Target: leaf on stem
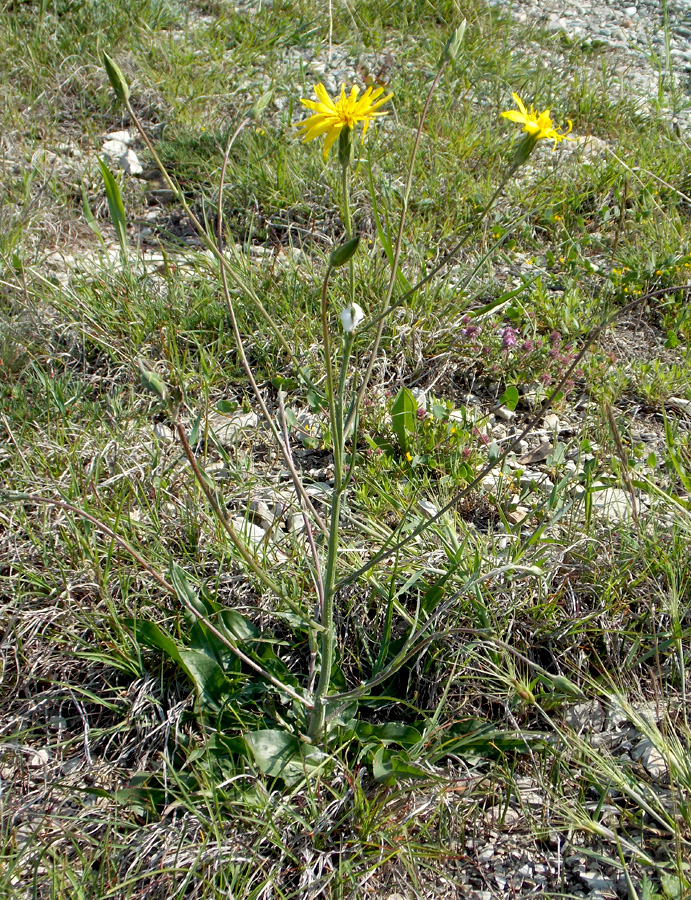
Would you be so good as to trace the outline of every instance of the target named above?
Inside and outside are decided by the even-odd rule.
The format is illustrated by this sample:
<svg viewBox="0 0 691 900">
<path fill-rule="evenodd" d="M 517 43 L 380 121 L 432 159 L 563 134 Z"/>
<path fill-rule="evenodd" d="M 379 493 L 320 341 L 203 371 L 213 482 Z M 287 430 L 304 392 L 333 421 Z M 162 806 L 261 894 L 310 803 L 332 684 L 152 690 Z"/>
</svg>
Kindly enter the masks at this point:
<svg viewBox="0 0 691 900">
<path fill-rule="evenodd" d="M 411 391 L 406 388 L 401 388 L 391 407 L 392 427 L 398 439 L 400 447 L 403 453 L 407 453 L 410 445 L 409 435 L 414 434 L 416 425 L 417 402 Z"/>
<path fill-rule="evenodd" d="M 150 369 L 142 360 L 138 360 L 138 365 L 140 372 L 140 380 L 143 387 L 158 397 L 162 402 L 166 402 L 168 395 L 167 389 L 165 384 L 161 377 L 154 371 Z"/>
<path fill-rule="evenodd" d="M 112 173 L 103 160 L 99 159 L 99 165 L 104 183 L 110 216 L 113 224 L 123 257 L 127 257 L 127 245 L 126 216 L 121 193 L 118 185 Z"/>
</svg>

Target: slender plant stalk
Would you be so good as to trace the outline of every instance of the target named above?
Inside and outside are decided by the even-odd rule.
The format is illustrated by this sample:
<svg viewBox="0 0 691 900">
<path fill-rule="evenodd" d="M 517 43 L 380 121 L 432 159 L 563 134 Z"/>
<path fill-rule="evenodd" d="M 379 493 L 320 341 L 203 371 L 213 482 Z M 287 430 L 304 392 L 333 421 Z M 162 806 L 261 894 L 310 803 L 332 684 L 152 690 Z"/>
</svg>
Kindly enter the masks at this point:
<svg viewBox="0 0 691 900">
<path fill-rule="evenodd" d="M 308 736 L 315 744 L 322 741 L 325 722 L 325 699 L 329 689 L 334 651 L 334 600 L 338 551 L 343 469 L 342 408 L 339 378 L 339 397 L 335 393 L 331 345 L 328 318 L 328 284 L 331 271 L 329 266 L 324 278 L 321 303 L 321 317 L 325 358 L 326 384 L 330 415 L 334 461 L 334 481 L 329 523 L 328 549 L 323 586 L 323 604 L 320 672 L 314 696 L 314 706 L 308 728 Z"/>
<path fill-rule="evenodd" d="M 245 352 L 243 339 L 238 326 L 234 305 L 230 294 L 225 266 L 221 266 L 220 270 L 223 292 L 231 320 L 231 324 L 241 363 L 252 388 L 255 397 L 282 457 L 290 473 L 296 493 L 309 510 L 321 531 L 327 533 L 327 526 L 316 510 L 296 470 L 289 447 L 289 438 L 282 439 L 275 425 L 255 378 Z M 231 149 L 236 138 L 240 132 L 243 122 L 236 130 L 229 140 L 225 151 L 220 175 L 217 214 L 217 245 L 219 252 L 223 256 L 223 213 L 222 202 L 225 183 L 225 175 Z"/>
<path fill-rule="evenodd" d="M 346 234 L 346 241 L 349 241 L 353 236 L 352 219 L 350 201 L 350 185 L 349 181 L 350 165 L 343 164 L 341 168 L 342 178 L 343 217 Z M 355 302 L 354 258 L 351 258 L 348 263 L 349 273 L 349 301 L 351 305 Z"/>
<path fill-rule="evenodd" d="M 340 518 L 342 498 L 352 473 L 352 460 L 348 474 L 344 483 L 344 459 L 345 453 L 344 408 L 347 374 L 354 338 L 353 331 L 345 332 L 337 390 L 334 392 L 334 377 L 328 319 L 327 290 L 331 269 L 330 265 L 325 275 L 322 292 L 321 314 L 326 370 L 326 378 L 334 459 L 334 481 L 329 526 L 329 540 L 323 589 L 324 593 L 322 624 L 320 673 L 314 696 L 314 708 L 308 725 L 308 736 L 315 743 L 322 741 L 326 717 L 326 700 L 330 685 L 335 643 L 334 612 L 340 529 Z M 342 186 L 343 214 L 347 241 L 352 239 L 352 226 L 350 204 L 349 164 L 345 159 L 342 163 Z M 349 286 L 350 304 L 354 304 L 354 265 L 352 257 L 349 261 Z"/>
<path fill-rule="evenodd" d="M 472 492 L 493 469 L 502 463 L 519 445 L 540 421 L 570 378 L 591 346 L 608 327 L 639 304 L 653 297 L 684 290 L 691 291 L 691 283 L 653 290 L 631 301 L 593 329 L 583 346 L 550 395 L 542 404 L 540 408 L 517 437 L 509 444 L 504 452 L 486 465 L 468 485 L 459 491 L 434 515 L 420 524 L 402 540 L 388 547 L 384 547 L 365 564 L 355 571 L 341 580 L 336 586 L 337 590 L 352 583 L 372 569 L 378 563 L 394 554 L 449 512 L 458 502 Z"/>
<path fill-rule="evenodd" d="M 321 653 L 320 673 L 313 700 L 313 708 L 308 727 L 308 737 L 315 743 L 322 742 L 326 715 L 326 699 L 330 685 L 333 662 L 335 637 L 334 628 L 334 605 L 339 532 L 339 526 L 342 492 L 340 485 L 334 487 L 332 498 L 330 520 L 330 531 L 324 588 L 324 612 L 322 620 Z"/>
<path fill-rule="evenodd" d="M 325 600 L 323 579 L 319 554 L 315 543 L 310 520 L 304 506 L 300 504 L 301 511 L 314 568 L 314 579 L 318 600 L 315 615 L 315 620 L 323 621 Z M 317 650 L 317 636 L 311 627 L 308 631 L 308 637 L 310 652 L 310 659 L 307 690 L 310 695 L 313 691 L 316 668 Z M 286 447 L 290 447 L 287 423 L 282 396 L 279 391 L 279 413 Z"/>
<path fill-rule="evenodd" d="M 337 415 L 334 387 L 334 377 L 330 335 L 328 321 L 328 284 L 332 268 L 328 267 L 323 280 L 321 303 L 321 320 L 325 362 L 325 371 L 326 387 L 332 431 L 335 427 Z M 340 471 L 340 442 L 333 440 L 334 466 L 335 472 Z"/>
<path fill-rule="evenodd" d="M 183 425 L 176 416 L 175 423 L 176 431 L 197 481 L 217 518 L 223 527 L 234 546 L 248 567 L 266 587 L 270 589 L 277 597 L 285 602 L 295 614 L 299 616 L 311 626 L 321 629 L 320 625 L 310 620 L 274 579 L 270 576 L 248 549 L 228 519 L 213 491 L 209 486 L 207 476 L 202 471 L 197 461 L 190 445 Z"/>
<path fill-rule="evenodd" d="M 482 223 L 511 178 L 520 166 L 516 164 L 512 164 L 488 202 L 466 230 L 462 234 L 457 242 L 429 272 L 399 297 L 392 301 L 385 309 L 369 320 L 366 327 L 371 328 L 377 325 L 395 309 L 403 304 L 428 283 L 446 266 L 453 260 Z M 459 293 L 462 293 L 469 282 L 472 273 L 459 288 Z M 506 234 L 502 239 L 506 238 Z"/>
<path fill-rule="evenodd" d="M 315 569 L 315 584 L 319 601 L 319 609 L 323 611 L 323 582 L 319 555 L 316 547 L 310 519 L 304 507 L 301 504 L 300 508 L 307 538 Z M 289 438 L 288 429 L 283 399 L 279 391 L 278 404 L 279 402 L 279 413 L 285 442 L 287 447 L 289 447 Z"/>
<path fill-rule="evenodd" d="M 126 100 L 126 106 L 133 122 L 166 182 L 185 211 L 203 243 L 219 262 L 223 270 L 229 274 L 237 288 L 249 297 L 264 318 L 300 375 L 311 388 L 317 390 L 308 374 L 299 363 L 278 325 L 252 289 L 237 273 L 219 249 L 216 242 L 209 234 L 192 210 L 178 184 L 172 179 L 131 106 L 130 101 Z M 248 123 L 250 119 L 245 117 L 237 127 L 233 140 Z"/>
</svg>

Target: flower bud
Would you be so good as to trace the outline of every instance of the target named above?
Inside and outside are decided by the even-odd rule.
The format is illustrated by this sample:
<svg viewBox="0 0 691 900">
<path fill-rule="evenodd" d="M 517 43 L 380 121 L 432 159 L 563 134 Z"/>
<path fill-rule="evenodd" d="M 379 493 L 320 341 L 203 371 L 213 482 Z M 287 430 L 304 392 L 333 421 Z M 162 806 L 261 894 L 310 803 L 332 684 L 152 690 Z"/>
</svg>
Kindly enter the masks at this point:
<svg viewBox="0 0 691 900">
<path fill-rule="evenodd" d="M 248 114 L 251 119 L 258 121 L 261 119 L 266 108 L 273 97 L 274 92 L 273 88 L 261 95 L 261 97 L 252 105 Z"/>
<path fill-rule="evenodd" d="M 356 303 L 354 303 L 340 313 L 340 316 L 345 334 L 351 334 L 363 320 L 365 316 L 363 309 Z"/>
<path fill-rule="evenodd" d="M 360 236 L 356 236 L 342 245 L 338 247 L 329 255 L 329 268 L 337 268 L 347 263 L 353 256 L 357 250 L 360 242 Z"/>
<path fill-rule="evenodd" d="M 119 101 L 123 103 L 127 103 L 130 93 L 125 77 L 118 65 L 104 52 L 103 57 L 104 66 L 111 85 Z"/>
<path fill-rule="evenodd" d="M 457 56 L 460 50 L 466 28 L 466 20 L 464 19 L 460 25 L 454 30 L 446 44 L 442 57 L 442 62 L 445 63 L 453 62 Z"/>
</svg>

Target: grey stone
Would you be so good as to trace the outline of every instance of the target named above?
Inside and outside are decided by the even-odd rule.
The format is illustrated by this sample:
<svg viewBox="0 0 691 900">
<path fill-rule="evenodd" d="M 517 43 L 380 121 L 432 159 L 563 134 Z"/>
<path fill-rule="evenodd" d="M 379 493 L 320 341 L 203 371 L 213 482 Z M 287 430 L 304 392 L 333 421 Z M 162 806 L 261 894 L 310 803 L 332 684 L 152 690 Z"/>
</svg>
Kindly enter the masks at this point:
<svg viewBox="0 0 691 900">
<path fill-rule="evenodd" d="M 564 716 L 564 720 L 567 725 L 579 733 L 596 734 L 602 731 L 605 721 L 605 713 L 599 701 L 594 700 L 582 703 L 569 707 Z"/>
<path fill-rule="evenodd" d="M 554 486 L 551 480 L 541 473 L 527 468 L 520 477 L 520 486 L 523 488 L 532 488 L 537 489 L 543 492 L 548 492 L 552 490 Z"/>
<path fill-rule="evenodd" d="M 616 695 L 610 695 L 610 706 L 607 713 L 606 729 L 611 730 L 629 721 L 629 715 L 625 708 L 622 700 Z"/>
<path fill-rule="evenodd" d="M 225 445 L 233 443 L 241 431 L 251 429 L 256 427 L 258 423 L 258 418 L 256 413 L 252 412 L 243 412 L 239 411 L 230 415 L 226 415 L 219 413 L 213 413 L 208 416 L 207 424 L 209 429 L 220 443 Z"/>
<path fill-rule="evenodd" d="M 248 520 L 266 531 L 272 527 L 275 517 L 274 513 L 263 500 L 251 500 L 248 506 L 247 515 Z"/>
<path fill-rule="evenodd" d="M 496 417 L 501 420 L 505 422 L 511 422 L 515 419 L 516 415 L 515 411 L 512 410 L 505 406 L 502 406 L 494 411 Z"/>
<path fill-rule="evenodd" d="M 118 159 L 118 163 L 123 170 L 129 175 L 138 175 L 143 172 L 143 168 L 134 150 L 129 147 Z"/>
<path fill-rule="evenodd" d="M 589 892 L 610 892 L 616 897 L 616 884 L 608 878 L 604 876 L 598 871 L 586 871 L 578 873 L 581 880 L 586 886 Z"/>
<path fill-rule="evenodd" d="M 266 533 L 264 529 L 241 516 L 237 516 L 231 519 L 231 524 L 235 530 L 239 533 L 251 544 L 258 544 L 266 537 Z"/>
<path fill-rule="evenodd" d="M 613 522 L 622 522 L 631 519 L 631 499 L 629 493 L 618 488 L 612 488 L 608 487 L 603 490 L 594 491 L 592 495 L 593 504 L 593 508 L 599 512 L 605 517 Z"/>
<path fill-rule="evenodd" d="M 478 855 L 478 859 L 482 862 L 489 862 L 493 858 L 495 851 L 494 845 L 487 845 Z"/>
<path fill-rule="evenodd" d="M 663 755 L 648 737 L 644 737 L 635 748 L 632 754 L 633 759 L 639 760 L 650 776 L 656 781 L 660 781 L 667 780 L 669 773 L 667 764 Z"/>
<path fill-rule="evenodd" d="M 155 422 L 153 428 L 154 435 L 161 443 L 169 443 L 175 439 L 175 432 L 168 426 L 159 422 Z"/>
<path fill-rule="evenodd" d="M 48 750 L 44 748 L 41 749 L 32 751 L 28 758 L 28 765 L 32 768 L 41 768 L 46 767 L 51 757 Z"/>
</svg>

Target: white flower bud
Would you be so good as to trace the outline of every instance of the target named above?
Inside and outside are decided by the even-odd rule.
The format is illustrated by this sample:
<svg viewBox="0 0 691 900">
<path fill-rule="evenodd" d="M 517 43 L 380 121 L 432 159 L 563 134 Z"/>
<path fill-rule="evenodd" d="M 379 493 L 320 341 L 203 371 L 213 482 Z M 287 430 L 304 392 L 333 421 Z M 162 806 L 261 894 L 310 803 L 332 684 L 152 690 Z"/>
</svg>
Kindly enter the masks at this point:
<svg viewBox="0 0 691 900">
<path fill-rule="evenodd" d="M 363 320 L 365 318 L 365 314 L 362 308 L 356 303 L 354 303 L 340 313 L 340 316 L 343 327 L 345 333 L 352 333 Z"/>
</svg>

